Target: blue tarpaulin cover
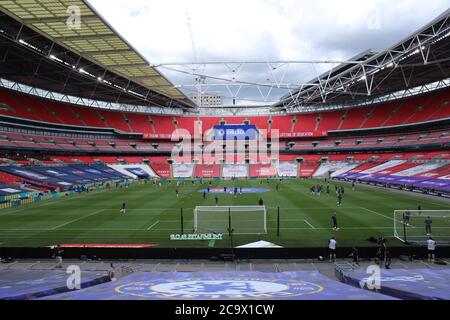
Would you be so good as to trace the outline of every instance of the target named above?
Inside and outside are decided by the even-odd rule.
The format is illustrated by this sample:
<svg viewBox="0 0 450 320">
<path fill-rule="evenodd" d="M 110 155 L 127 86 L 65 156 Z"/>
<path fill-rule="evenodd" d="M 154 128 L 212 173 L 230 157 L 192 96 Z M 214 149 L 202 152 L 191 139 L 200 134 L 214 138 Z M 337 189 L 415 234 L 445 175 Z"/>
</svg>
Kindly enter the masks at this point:
<svg viewBox="0 0 450 320">
<path fill-rule="evenodd" d="M 67 284 L 67 280 L 70 275 L 64 270 L 0 270 L 0 300 L 29 300 L 69 291 Z M 106 272 L 81 271 L 80 275 L 81 289 L 109 281 Z"/>
<path fill-rule="evenodd" d="M 143 272 L 132 274 L 118 281 L 107 283 L 79 291 L 56 295 L 44 299 L 85 300 L 143 300 L 147 299 L 156 300 L 166 299 L 185 300 L 258 300 L 270 299 L 277 300 L 372 300 L 395 299 L 391 297 L 357 288 L 332 280 L 316 271 L 299 271 L 295 272 L 269 273 L 263 272 L 165 272 L 147 273 Z"/>
<path fill-rule="evenodd" d="M 388 270 L 382 269 L 380 278 L 381 282 L 381 286 L 378 292 L 402 299 L 438 300 L 443 299 L 447 300 L 450 299 L 450 269 L 418 269 L 414 270 L 406 269 L 392 269 Z M 344 282 L 362 288 L 367 288 L 368 274 L 363 270 L 356 270 L 344 276 Z"/>
</svg>

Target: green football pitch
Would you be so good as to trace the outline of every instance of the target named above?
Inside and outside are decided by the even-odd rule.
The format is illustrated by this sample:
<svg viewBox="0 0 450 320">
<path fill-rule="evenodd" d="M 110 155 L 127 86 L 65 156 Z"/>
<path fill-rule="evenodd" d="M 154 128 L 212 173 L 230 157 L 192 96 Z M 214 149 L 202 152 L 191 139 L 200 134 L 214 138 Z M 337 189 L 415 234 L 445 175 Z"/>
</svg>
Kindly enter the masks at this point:
<svg viewBox="0 0 450 320">
<path fill-rule="evenodd" d="M 180 185 L 180 197 L 175 197 L 176 182 L 165 182 L 161 187 L 150 184 L 141 185 L 135 184 L 126 189 L 114 189 L 79 195 L 4 210 L 0 210 L 0 246 L 45 246 L 57 244 L 153 244 L 163 247 L 230 247 L 229 237 L 225 235 L 223 240 L 213 241 L 169 241 L 170 234 L 181 233 L 180 208 L 184 208 L 184 233 L 191 233 L 193 229 L 193 209 L 197 206 L 215 206 L 214 195 L 208 195 L 205 200 L 202 193 L 197 191 L 206 187 L 197 182 L 193 185 L 189 180 Z M 324 247 L 331 236 L 336 236 L 339 246 L 370 246 L 369 237 L 383 236 L 388 238 L 391 245 L 403 245 L 393 237 L 393 211 L 400 209 L 416 209 L 419 203 L 423 210 L 450 210 L 450 203 L 437 199 L 430 199 L 397 192 L 381 190 L 358 185 L 354 192 L 348 184 L 336 182 L 331 183 L 331 195 L 323 194 L 319 196 L 310 194 L 310 187 L 324 181 L 310 180 L 261 181 L 257 180 L 225 181 L 212 180 L 212 188 L 234 187 L 253 188 L 266 188 L 270 191 L 258 194 L 230 195 L 218 195 L 220 206 L 257 205 L 261 196 L 267 208 L 267 235 L 233 235 L 233 245 L 241 245 L 260 240 L 266 240 L 285 247 Z M 344 204 L 338 208 L 334 189 L 334 184 L 345 186 Z M 331 214 L 336 210 L 340 231 L 332 231 Z M 280 207 L 280 236 L 277 235 L 277 207 Z M 447 237 L 450 233 L 450 228 L 443 226 L 437 229 Z M 123 202 L 127 203 L 127 214 L 121 214 L 120 210 Z M 279 191 L 275 190 L 279 182 Z"/>
</svg>

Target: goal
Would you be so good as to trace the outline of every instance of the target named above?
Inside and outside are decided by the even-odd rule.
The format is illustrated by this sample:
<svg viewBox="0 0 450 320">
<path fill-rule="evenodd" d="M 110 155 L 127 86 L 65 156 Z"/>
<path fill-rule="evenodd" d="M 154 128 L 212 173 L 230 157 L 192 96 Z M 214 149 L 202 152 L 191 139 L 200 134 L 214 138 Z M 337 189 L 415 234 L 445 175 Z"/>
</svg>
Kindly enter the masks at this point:
<svg viewBox="0 0 450 320">
<path fill-rule="evenodd" d="M 405 243 L 416 244 L 425 244 L 427 239 L 431 236 L 439 244 L 450 245 L 450 210 L 394 210 L 394 237 Z M 427 224 L 431 226 L 427 231 Z M 427 223 L 427 220 L 432 223 Z"/>
<path fill-rule="evenodd" d="M 265 206 L 197 206 L 194 210 L 194 233 L 209 233 L 213 232 L 218 233 L 229 233 L 231 228 L 233 234 L 267 234 L 267 214 Z"/>
</svg>

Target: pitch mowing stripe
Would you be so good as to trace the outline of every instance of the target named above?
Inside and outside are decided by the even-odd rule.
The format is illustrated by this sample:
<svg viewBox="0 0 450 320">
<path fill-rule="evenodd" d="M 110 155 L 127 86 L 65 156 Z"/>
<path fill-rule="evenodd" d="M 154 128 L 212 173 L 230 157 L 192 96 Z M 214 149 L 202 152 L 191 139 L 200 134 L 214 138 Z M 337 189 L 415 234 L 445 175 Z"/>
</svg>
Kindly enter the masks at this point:
<svg viewBox="0 0 450 320">
<path fill-rule="evenodd" d="M 140 190 L 140 185 L 128 190 L 125 201 L 134 208 L 128 208 L 130 215 L 126 217 L 119 216 L 118 212 L 122 202 L 117 197 L 122 197 L 123 190 L 111 190 L 110 194 L 106 192 L 96 197 L 75 196 L 69 200 L 82 200 L 75 202 L 65 202 L 61 199 L 49 203 L 42 207 L 26 206 L 31 211 L 17 213 L 17 218 L 12 214 L 0 220 L 3 228 L 9 228 L 4 232 L 0 232 L 0 242 L 8 244 L 34 243 L 43 242 L 44 244 L 65 241 L 69 243 L 78 239 L 85 242 L 94 241 L 120 241 L 125 243 L 144 240 L 157 242 L 164 246 L 171 246 L 167 235 L 173 231 L 178 232 L 178 214 L 181 207 L 186 211 L 185 221 L 188 230 L 192 221 L 191 207 L 204 203 L 213 205 L 211 196 L 204 202 L 200 193 L 189 193 L 192 197 L 186 196 L 177 202 L 174 192 L 169 194 L 174 188 L 173 186 L 159 190 L 150 189 Z M 356 195 L 348 191 L 350 201 L 340 208 L 335 208 L 334 197 L 320 196 L 309 196 L 306 182 L 299 185 L 290 181 L 279 193 L 275 193 L 273 184 L 268 187 L 274 192 L 262 195 L 267 204 L 269 233 L 263 239 L 274 240 L 276 209 L 278 205 L 284 213 L 282 226 L 283 236 L 279 240 L 288 247 L 302 239 L 308 242 L 321 242 L 320 238 L 334 234 L 340 237 L 341 244 L 352 241 L 365 241 L 366 230 L 378 230 L 386 236 L 392 228 L 392 220 L 396 217 L 388 218 L 391 207 L 397 200 L 396 195 L 388 196 L 385 190 L 376 191 L 368 190 L 367 199 L 363 197 L 362 187 Z M 349 217 L 343 217 L 341 223 L 343 227 L 340 232 L 332 232 L 331 226 L 328 222 L 328 213 L 338 209 L 342 213 L 347 212 Z M 83 215 L 101 209 L 106 209 L 101 215 L 53 230 L 49 229 L 55 224 L 79 218 Z M 232 202 L 231 195 L 220 197 L 227 205 L 238 204 L 254 205 L 258 199 L 258 195 L 245 195 Z M 402 197 L 397 197 L 400 202 L 396 207 L 412 207 L 416 202 L 407 203 Z M 147 227 L 158 220 L 161 221 L 149 231 Z M 316 227 L 331 227 L 327 228 L 312 229 L 305 221 Z M 382 195 L 372 198 L 370 193 Z M 28 229 L 22 232 L 14 227 Z M 257 183 L 250 181 L 244 183 L 252 185 Z M 381 196 L 386 193 L 386 202 Z M 441 231 L 447 233 L 448 227 Z M 26 211 L 21 208 L 7 213 L 20 210 Z M 361 208 L 365 204 L 369 208 Z M 153 204 L 157 206 L 146 207 Z M 10 222 L 9 217 L 14 218 Z M 429 202 L 425 199 L 424 204 Z M 29 224 L 26 219 L 30 219 Z"/>
<path fill-rule="evenodd" d="M 69 229 L 68 228 L 55 230 L 53 229 L 0 229 L 1 232 L 23 232 L 52 231 L 56 231 L 62 233 L 71 232 L 69 231 L 77 232 L 81 231 L 85 232 L 108 231 L 142 231 L 140 232 L 148 231 L 148 229 L 115 228 L 103 228 L 99 229 L 95 228 L 91 229 L 83 228 L 85 229 L 77 229 L 73 228 Z M 393 227 L 379 227 L 375 226 L 373 227 L 348 227 L 340 228 L 340 230 L 360 230 L 383 229 L 387 229 L 385 230 L 393 229 Z M 279 228 L 282 230 L 308 230 L 312 231 L 317 230 L 333 230 L 333 228 L 316 228 L 312 229 L 311 227 L 305 228 L 295 228 Z M 179 230 L 175 227 L 171 229 L 169 228 L 158 228 L 152 231 L 166 231 Z M 450 229 L 450 227 L 433 227 L 433 229 Z M 278 228 L 266 228 L 271 230 L 275 230 Z M 21 234 L 16 236 L 21 237 Z M 0 234 L 0 239 L 2 236 Z M 438 234 L 434 236 L 439 236 Z"/>
<path fill-rule="evenodd" d="M 296 207 L 298 208 L 292 207 L 284 207 L 280 206 L 280 211 L 287 210 L 293 211 L 301 209 L 310 210 L 321 210 L 325 209 L 330 210 L 331 207 L 322 207 L 318 206 L 312 207 Z M 362 207 L 352 206 L 344 206 L 340 208 L 351 209 L 359 209 Z M 269 209 L 276 209 L 279 207 L 266 207 Z"/>
<path fill-rule="evenodd" d="M 87 215 L 81 217 L 67 222 L 57 226 L 51 229 L 51 230 L 55 230 L 65 226 L 67 225 L 81 220 L 105 211 L 104 209 L 100 210 L 99 210 Z"/>
<path fill-rule="evenodd" d="M 164 220 L 158 222 L 160 223 L 180 223 L 180 219 L 176 220 Z M 305 219 L 283 219 L 282 222 L 290 222 L 305 221 Z M 276 222 L 279 220 L 275 219 L 268 219 L 265 221 L 270 222 Z M 256 221 L 258 222 L 262 220 L 252 219 L 247 219 L 246 222 L 249 221 Z M 224 220 L 211 220 L 211 219 L 207 221 L 217 221 L 221 222 Z M 187 219 L 188 221 L 192 221 L 194 219 Z"/>
<path fill-rule="evenodd" d="M 33 209 L 60 203 L 71 200 L 79 200 L 92 195 L 95 195 L 103 193 L 110 191 L 119 190 L 117 189 L 105 189 L 96 192 L 92 192 L 88 194 L 80 194 L 70 197 L 64 198 L 43 200 L 46 202 L 33 206 L 28 205 L 30 204 L 22 205 L 20 209 L 17 209 L 12 211 L 8 211 L 0 214 L 0 216 L 1 216 Z M 61 209 L 59 208 L 54 208 L 57 209 Z"/>
<path fill-rule="evenodd" d="M 39 204 L 35 205 L 35 203 L 31 204 L 22 205 L 19 209 L 16 209 L 12 211 L 8 211 L 0 214 L 2 216 L 18 212 L 21 212 L 28 209 L 33 209 L 60 203 L 72 200 L 78 200 L 83 199 L 90 196 L 97 195 L 105 193 L 119 191 L 123 191 L 122 189 L 115 188 L 111 189 L 102 189 L 102 190 L 89 193 L 81 193 L 71 196 L 63 198 L 55 199 L 50 199 L 44 200 L 44 203 Z M 133 185 L 127 190 L 133 190 L 133 193 L 142 193 L 134 189 L 141 186 L 139 185 Z M 144 192 L 148 195 L 148 190 Z M 154 194 L 153 190 L 150 194 Z M 46 209 L 52 209 L 51 207 Z M 59 207 L 54 209 L 60 209 Z M 159 189 L 162 190 L 164 189 Z"/>
<path fill-rule="evenodd" d="M 302 209 L 303 210 L 323 210 L 325 209 L 330 210 L 330 207 L 321 207 L 317 206 L 313 207 L 296 207 L 298 208 L 290 207 L 283 207 L 279 206 L 281 211 L 285 210 L 294 211 Z M 171 209 L 170 207 L 161 208 L 157 208 L 154 207 L 150 208 L 127 208 L 127 211 L 163 211 Z M 190 207 L 181 207 L 177 208 L 171 208 L 177 213 L 179 213 L 180 209 L 183 208 L 183 210 L 193 210 L 196 208 Z M 361 209 L 362 207 L 355 206 L 349 207 L 344 206 L 343 209 Z M 104 210 L 121 210 L 117 207 L 113 208 L 101 208 Z M 278 208 L 276 207 L 265 207 L 268 209 L 272 209 L 276 210 Z M 64 209 L 58 208 L 46 208 L 49 209 L 62 210 Z M 33 209 L 38 207 L 31 207 L 28 209 Z M 9 213 L 4 213 L 4 215 L 8 214 L 14 212 L 7 212 Z M 225 205 L 221 207 L 229 207 Z M 94 208 L 96 207 L 92 207 L 90 208 Z M 1 213 L 0 216 L 2 215 Z"/>
<path fill-rule="evenodd" d="M 143 232 L 148 231 L 148 229 L 124 228 L 95 228 L 91 229 L 85 228 L 84 229 L 78 228 L 65 228 L 63 229 L 55 230 L 58 232 L 63 233 L 71 231 L 76 232 L 82 231 L 85 232 L 108 231 L 139 231 Z M 344 227 L 339 230 L 361 230 L 384 229 L 393 229 L 393 227 L 379 227 L 375 226 L 373 227 Z M 56 231 L 51 229 L 13 229 L 15 230 L 7 229 L 0 229 L 1 232 L 15 232 L 19 231 L 24 232 L 49 231 Z M 284 227 L 286 228 L 281 227 L 280 230 L 308 230 L 312 231 L 319 230 L 333 230 L 333 228 L 316 228 L 312 229 L 311 227 L 306 228 Z M 180 229 L 175 227 L 173 228 L 158 228 L 152 231 L 169 231 L 178 230 Z M 450 227 L 433 227 L 433 229 L 450 229 Z M 278 229 L 274 227 L 272 228 L 266 228 L 273 231 Z M 0 239 L 2 236 L 0 234 Z"/>
</svg>

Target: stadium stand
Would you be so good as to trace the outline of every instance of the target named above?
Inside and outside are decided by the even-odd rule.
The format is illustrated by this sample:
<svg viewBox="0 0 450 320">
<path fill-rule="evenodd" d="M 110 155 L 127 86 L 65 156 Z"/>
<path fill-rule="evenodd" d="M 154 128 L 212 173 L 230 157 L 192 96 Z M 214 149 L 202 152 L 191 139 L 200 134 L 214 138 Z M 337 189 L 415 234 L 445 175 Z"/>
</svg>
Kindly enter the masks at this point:
<svg viewBox="0 0 450 320">
<path fill-rule="evenodd" d="M 153 170 L 159 177 L 164 178 L 170 178 L 171 176 L 171 168 L 167 158 L 165 157 L 151 157 L 150 160 L 150 165 Z"/>
<path fill-rule="evenodd" d="M 10 181 L 14 181 L 16 184 L 20 181 L 26 183 L 31 183 L 33 190 L 35 185 L 42 189 L 43 187 L 52 190 L 58 188 L 62 190 L 70 189 L 76 186 L 117 179 L 123 179 L 127 177 L 118 172 L 109 170 L 109 168 L 103 165 L 98 165 L 92 166 L 76 164 L 70 164 L 72 165 L 58 166 L 0 166 L 0 171 L 2 171 L 2 177 L 4 177 Z"/>
<path fill-rule="evenodd" d="M 250 164 L 249 167 L 249 173 L 250 177 L 257 177 L 255 178 L 262 177 L 273 177 L 277 175 L 277 171 L 275 167 L 273 165 L 269 164 L 264 165 L 260 164 Z"/>
<path fill-rule="evenodd" d="M 242 124 L 245 120 L 256 125 L 260 129 L 268 129 L 271 118 L 271 129 L 278 129 L 281 133 L 304 132 L 322 132 L 365 128 L 365 129 L 418 123 L 449 118 L 448 91 L 433 93 L 425 97 L 413 97 L 401 102 L 392 102 L 376 106 L 356 108 L 345 111 L 334 111 L 292 116 L 230 117 L 220 118 L 208 117 L 202 118 L 202 125 L 203 131 L 224 121 L 228 124 Z M 187 129 L 192 135 L 199 119 L 195 117 L 183 117 L 161 116 L 118 112 L 99 109 L 94 112 L 88 108 L 64 104 L 3 89 L 0 89 L 0 102 L 10 107 L 8 108 L 0 108 L 0 114 L 39 121 L 95 127 L 109 127 L 125 132 L 163 134 L 170 134 L 177 128 Z M 28 100 L 32 100 L 32 104 L 45 107 L 32 109 Z M 410 107 L 417 106 L 417 110 Z M 425 98 L 427 103 L 423 104 Z"/>
<path fill-rule="evenodd" d="M 300 169 L 299 176 L 302 177 L 312 177 L 316 170 L 320 167 L 320 163 L 319 163 L 316 161 L 304 161 L 304 162 L 300 164 Z"/>
<path fill-rule="evenodd" d="M 450 174 L 448 166 L 445 162 L 439 162 L 422 160 L 421 162 L 408 162 L 404 160 L 397 159 L 384 162 L 366 163 L 359 166 L 347 172 L 339 173 L 333 177 L 340 179 L 353 180 L 387 184 L 411 187 L 420 187 L 439 190 L 448 192 L 450 188 L 447 176 Z M 406 156 L 411 158 L 411 155 Z"/>
<path fill-rule="evenodd" d="M 215 164 L 202 164 L 200 165 L 196 165 L 195 170 L 194 177 L 201 178 L 208 178 L 221 177 L 221 165 Z"/>
<path fill-rule="evenodd" d="M 411 225 L 421 239 L 439 235 L 436 260 L 426 260 L 426 247 L 406 236 L 407 222 L 403 219 L 403 238 L 398 237 L 396 213 L 422 205 L 428 210 L 447 208 L 450 195 L 450 100 L 448 55 L 450 10 L 402 42 L 387 50 L 367 51 L 348 62 L 329 64 L 333 68 L 295 89 L 288 85 L 259 85 L 265 78 L 258 75 L 257 87 L 271 87 L 264 106 L 234 104 L 211 108 L 196 104 L 166 78 L 137 52 L 84 0 L 69 1 L 83 12 L 81 32 L 60 23 L 68 1 L 3 1 L 0 7 L 0 205 L 2 226 L 0 232 L 0 300 L 156 300 L 160 299 L 267 300 L 345 300 L 450 299 L 450 270 L 444 267 L 449 251 L 440 240 L 448 237 L 448 210 L 437 210 L 433 232 Z M 258 158 L 240 135 L 249 125 L 258 128 L 260 139 L 263 130 L 278 130 L 280 145 L 263 141 L 271 156 Z M 226 150 L 213 127 L 226 125 L 247 150 L 208 153 L 215 145 Z M 395 255 L 392 269 L 381 270 L 381 288 L 369 291 L 367 267 L 390 262 L 385 239 Z M 81 290 L 68 289 L 67 273 L 61 268 L 75 265 L 83 268 Z M 370 188 L 347 189 L 345 201 L 341 204 L 345 182 L 371 184 Z M 232 71 L 234 84 L 250 89 L 253 81 L 242 82 L 235 78 L 240 72 Z M 289 88 L 289 93 L 269 105 L 268 99 Z M 172 136 L 176 129 L 189 133 L 191 140 Z M 54 249 L 57 242 L 65 249 L 64 263 Z M 326 245 L 332 235 L 338 238 L 337 250 Z M 328 217 L 333 211 L 339 218 L 341 231 Z M 214 77 L 195 75 L 196 88 L 202 81 Z M 195 132 L 207 133 L 205 141 L 198 142 Z M 335 187 L 338 203 L 331 197 L 330 185 Z M 180 146 L 194 147 L 177 156 Z M 329 195 L 318 192 L 325 181 Z M 272 75 L 284 66 L 270 65 Z M 120 261 L 120 273 L 114 265 L 113 259 Z M 386 187 L 404 190 L 386 193 Z M 415 198 L 410 191 L 423 193 Z M 297 83 L 298 78 L 282 80 Z M 315 199 L 307 190 L 312 186 Z M 339 256 L 332 264 L 334 251 Z M 24 256 L 33 261 L 18 261 Z M 315 70 L 317 61 L 309 63 Z"/>
</svg>

